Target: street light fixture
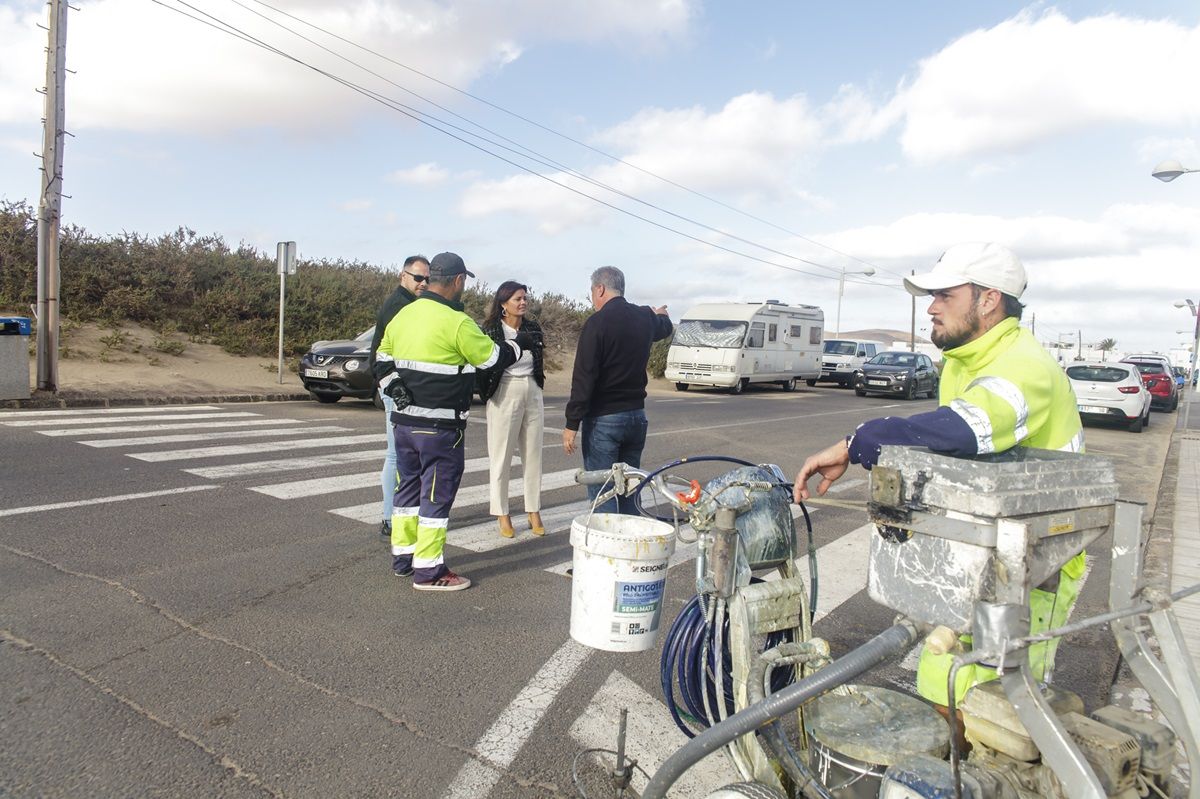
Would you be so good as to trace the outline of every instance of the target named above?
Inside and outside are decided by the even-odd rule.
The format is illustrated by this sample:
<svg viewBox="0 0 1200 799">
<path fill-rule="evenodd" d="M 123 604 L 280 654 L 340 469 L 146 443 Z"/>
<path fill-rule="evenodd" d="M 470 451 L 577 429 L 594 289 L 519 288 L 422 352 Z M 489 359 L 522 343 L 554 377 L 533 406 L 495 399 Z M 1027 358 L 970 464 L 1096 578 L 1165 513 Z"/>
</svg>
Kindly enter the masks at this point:
<svg viewBox="0 0 1200 799">
<path fill-rule="evenodd" d="M 875 275 L 875 269 L 869 266 L 862 270 L 849 270 L 843 265 L 839 279 L 835 338 L 840 337 L 840 318 L 841 306 L 845 280 L 847 274 L 857 274 L 867 276 Z"/>
<path fill-rule="evenodd" d="M 1161 161 L 1152 172 L 1152 176 L 1164 182 L 1171 182 L 1182 174 L 1200 171 L 1183 167 L 1179 161 L 1172 159 Z"/>
</svg>

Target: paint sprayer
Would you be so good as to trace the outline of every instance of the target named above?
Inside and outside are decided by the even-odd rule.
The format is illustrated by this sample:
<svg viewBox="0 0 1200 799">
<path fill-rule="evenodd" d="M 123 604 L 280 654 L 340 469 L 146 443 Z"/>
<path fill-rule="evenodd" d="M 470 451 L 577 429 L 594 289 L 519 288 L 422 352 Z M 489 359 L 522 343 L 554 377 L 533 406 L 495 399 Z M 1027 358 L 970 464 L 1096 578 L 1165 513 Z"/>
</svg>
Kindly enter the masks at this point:
<svg viewBox="0 0 1200 799">
<path fill-rule="evenodd" d="M 643 787 L 642 798 L 660 799 L 695 763 L 721 750 L 728 755 L 738 780 L 707 795 L 711 799 L 738 797 L 833 799 L 1006 799 L 1171 797 L 1176 744 L 1181 742 L 1192 774 L 1200 773 L 1200 681 L 1170 606 L 1200 586 L 1169 595 L 1140 585 L 1142 504 L 1119 501 L 1112 462 L 1096 456 L 1019 448 L 999 455 L 956 458 L 907 447 L 884 447 L 871 477 L 867 511 L 873 526 L 867 569 L 870 598 L 898 612 L 894 625 L 837 659 L 811 629 L 818 574 L 808 511 L 791 503 L 792 487 L 778 467 L 716 457 L 682 459 L 649 473 L 618 463 L 610 470 L 578 473 L 577 482 L 603 486 L 593 508 L 611 497 L 631 497 L 642 516 L 590 513 L 576 518 L 570 537 L 575 548 L 571 635 L 584 644 L 609 651 L 643 651 L 653 647 L 660 625 L 666 574 L 677 546 L 695 547 L 697 593 L 668 628 L 660 671 L 664 698 L 678 727 L 691 739 L 664 762 Z M 1078 695 L 1034 678 L 1028 648 L 1081 629 L 1108 623 L 1127 665 L 1150 694 L 1167 725 L 1111 705 L 1087 714 Z M 1053 579 L 1063 565 L 1111 531 L 1110 612 L 1038 634 L 1031 633 L 1029 591 Z M 917 696 L 854 682 L 871 669 L 907 653 L 921 640 L 928 651 L 951 655 L 946 717 Z M 702 485 L 673 475 L 676 468 L 703 461 L 732 461 L 738 467 Z M 625 757 L 623 713 L 615 764 L 609 768 L 613 796 L 625 796 L 637 763 Z M 988 667 L 996 676 L 955 697 L 957 673 L 966 666 Z M 806 522 L 807 547 L 797 537 L 794 512 Z M 946 719 L 960 719 L 965 746 Z M 808 585 L 796 563 L 808 554 Z M 1200 799 L 1194 779 L 1189 798 Z M 646 495 L 662 499 L 647 508 Z"/>
</svg>

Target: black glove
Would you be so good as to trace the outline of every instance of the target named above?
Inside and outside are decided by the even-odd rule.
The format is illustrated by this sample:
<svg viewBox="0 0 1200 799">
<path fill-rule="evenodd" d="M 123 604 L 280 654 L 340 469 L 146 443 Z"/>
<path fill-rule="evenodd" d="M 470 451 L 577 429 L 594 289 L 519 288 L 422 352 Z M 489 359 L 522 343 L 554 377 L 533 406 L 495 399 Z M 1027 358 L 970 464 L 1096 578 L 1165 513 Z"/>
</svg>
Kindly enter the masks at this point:
<svg viewBox="0 0 1200 799">
<path fill-rule="evenodd" d="M 412 404 L 413 398 L 410 391 L 401 379 L 397 378 L 388 384 L 383 392 L 394 401 L 397 410 L 401 410 Z"/>
<path fill-rule="evenodd" d="M 517 333 L 514 340 L 522 351 L 531 351 L 540 344 L 533 334 L 527 331 L 522 330 Z"/>
</svg>

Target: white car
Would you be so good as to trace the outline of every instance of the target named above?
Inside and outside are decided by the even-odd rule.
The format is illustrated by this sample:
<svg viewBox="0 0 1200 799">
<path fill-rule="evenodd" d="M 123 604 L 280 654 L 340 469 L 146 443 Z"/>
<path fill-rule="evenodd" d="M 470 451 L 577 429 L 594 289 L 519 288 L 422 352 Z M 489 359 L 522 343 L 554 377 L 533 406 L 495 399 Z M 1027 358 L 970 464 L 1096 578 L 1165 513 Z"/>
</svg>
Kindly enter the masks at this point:
<svg viewBox="0 0 1200 799">
<path fill-rule="evenodd" d="M 1073 364 L 1067 367 L 1066 372 L 1076 396 L 1080 416 L 1085 420 L 1097 421 L 1104 420 L 1125 424 L 1131 432 L 1140 433 L 1150 422 L 1151 395 L 1144 385 L 1137 367 L 1130 364 L 1115 362 L 1106 363 L 1093 362 Z"/>
</svg>

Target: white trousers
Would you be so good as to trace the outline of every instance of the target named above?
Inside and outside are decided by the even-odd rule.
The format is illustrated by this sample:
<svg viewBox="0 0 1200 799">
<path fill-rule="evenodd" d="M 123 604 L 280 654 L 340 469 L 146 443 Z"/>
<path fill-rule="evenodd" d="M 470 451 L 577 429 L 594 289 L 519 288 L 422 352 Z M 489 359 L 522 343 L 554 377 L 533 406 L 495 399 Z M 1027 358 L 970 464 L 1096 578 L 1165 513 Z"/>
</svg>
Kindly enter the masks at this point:
<svg viewBox="0 0 1200 799">
<path fill-rule="evenodd" d="M 515 377 L 504 375 L 495 393 L 488 401 L 486 407 L 490 486 L 490 513 L 494 516 L 509 515 L 509 487 L 512 456 L 519 446 L 523 470 L 523 488 L 525 513 L 540 511 L 544 417 L 543 393 L 533 376 Z"/>
</svg>

